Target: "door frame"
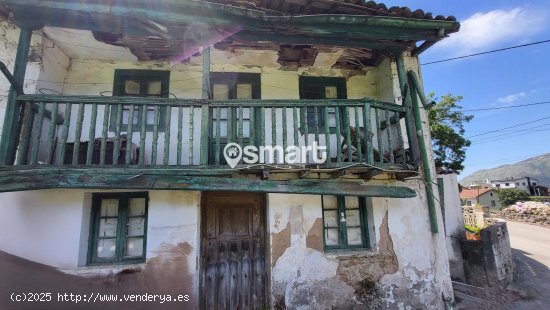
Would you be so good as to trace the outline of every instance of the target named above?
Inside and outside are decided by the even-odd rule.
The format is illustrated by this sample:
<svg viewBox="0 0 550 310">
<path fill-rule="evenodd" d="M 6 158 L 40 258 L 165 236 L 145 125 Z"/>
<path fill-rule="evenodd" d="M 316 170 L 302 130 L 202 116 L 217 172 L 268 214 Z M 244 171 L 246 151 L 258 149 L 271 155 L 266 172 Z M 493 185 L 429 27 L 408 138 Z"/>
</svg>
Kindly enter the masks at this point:
<svg viewBox="0 0 550 310">
<path fill-rule="evenodd" d="M 198 304 L 200 310 L 204 308 L 203 290 L 202 289 L 204 280 L 203 273 L 203 268 L 205 268 L 205 250 L 203 239 L 206 235 L 206 220 L 207 198 L 208 195 L 217 195 L 221 196 L 226 195 L 256 196 L 260 199 L 260 210 L 263 210 L 261 216 L 261 223 L 264 227 L 263 232 L 263 240 L 262 245 L 264 248 L 264 255 L 265 259 L 264 263 L 265 275 L 264 293 L 266 306 L 267 305 L 271 308 L 271 271 L 272 267 L 271 262 L 270 239 L 268 215 L 268 198 L 267 193 L 246 192 L 230 191 L 203 191 L 201 194 L 200 213 L 199 246 L 200 247 L 198 261 L 199 282 L 198 297 Z"/>
</svg>

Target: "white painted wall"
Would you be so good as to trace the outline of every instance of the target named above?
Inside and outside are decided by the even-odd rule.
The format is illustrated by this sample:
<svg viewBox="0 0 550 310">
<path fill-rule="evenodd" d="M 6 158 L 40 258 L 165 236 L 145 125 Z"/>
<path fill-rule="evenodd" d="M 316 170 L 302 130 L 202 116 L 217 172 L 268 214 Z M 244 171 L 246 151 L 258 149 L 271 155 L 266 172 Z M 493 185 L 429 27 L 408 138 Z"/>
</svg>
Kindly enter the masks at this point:
<svg viewBox="0 0 550 310">
<path fill-rule="evenodd" d="M 444 201 L 444 205 L 442 209 L 444 213 L 444 223 L 447 252 L 449 257 L 450 273 L 453 278 L 458 279 L 465 280 L 463 261 L 462 256 L 461 241 L 465 234 L 464 221 L 462 209 L 462 205 L 459 194 L 458 182 L 456 174 L 446 174 L 436 176 L 443 179 L 444 189 L 443 193 Z"/>
<path fill-rule="evenodd" d="M 63 269 L 72 269 L 86 264 L 91 210 L 91 190 L 46 190 L 6 193 L 0 194 L 0 210 L 2 215 L 0 219 L 0 250 L 34 261 Z M 193 248 L 193 252 L 188 258 L 189 273 L 193 274 L 197 268 L 195 258 L 198 254 L 199 209 L 200 193 L 189 191 L 150 191 L 148 218 L 146 259 L 150 259 L 162 255 L 172 246 L 185 242 Z M 97 192 L 115 192 L 113 191 L 93 191 Z"/>
</svg>

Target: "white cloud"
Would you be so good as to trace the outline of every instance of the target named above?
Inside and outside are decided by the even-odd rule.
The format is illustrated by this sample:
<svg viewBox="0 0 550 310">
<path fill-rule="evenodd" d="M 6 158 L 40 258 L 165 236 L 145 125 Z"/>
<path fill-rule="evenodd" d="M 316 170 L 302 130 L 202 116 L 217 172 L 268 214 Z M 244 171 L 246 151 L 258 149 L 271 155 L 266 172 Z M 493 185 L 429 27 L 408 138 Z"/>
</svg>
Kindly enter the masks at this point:
<svg viewBox="0 0 550 310">
<path fill-rule="evenodd" d="M 547 14 L 543 11 L 518 7 L 510 10 L 495 10 L 484 13 L 476 13 L 465 20 L 461 21 L 461 30 L 457 33 L 451 34 L 449 38 L 444 39 L 435 46 L 435 50 L 442 50 L 449 51 L 454 56 L 485 51 L 491 48 L 500 47 L 505 43 L 512 42 L 528 42 L 527 37 L 536 33 L 545 28 Z"/>
<path fill-rule="evenodd" d="M 525 92 L 521 92 L 519 93 L 513 94 L 498 98 L 497 101 L 500 103 L 508 103 L 506 104 L 512 103 L 525 96 L 526 94 Z"/>
</svg>

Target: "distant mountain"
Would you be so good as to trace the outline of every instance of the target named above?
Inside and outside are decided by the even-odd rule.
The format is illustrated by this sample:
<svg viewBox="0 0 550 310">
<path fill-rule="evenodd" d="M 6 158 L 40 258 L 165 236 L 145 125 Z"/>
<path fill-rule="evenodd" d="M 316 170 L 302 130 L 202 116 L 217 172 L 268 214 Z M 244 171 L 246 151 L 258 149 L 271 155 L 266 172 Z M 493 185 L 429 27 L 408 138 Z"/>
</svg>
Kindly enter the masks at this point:
<svg viewBox="0 0 550 310">
<path fill-rule="evenodd" d="M 477 171 L 461 179 L 459 184 L 466 186 L 472 183 L 479 183 L 485 181 L 486 179 L 493 180 L 500 180 L 511 177 L 511 178 L 522 177 L 531 177 L 538 180 L 542 186 L 550 187 L 550 153 L 531 158 L 530 158 L 514 164 L 509 164 L 490 169 L 485 169 Z"/>
</svg>

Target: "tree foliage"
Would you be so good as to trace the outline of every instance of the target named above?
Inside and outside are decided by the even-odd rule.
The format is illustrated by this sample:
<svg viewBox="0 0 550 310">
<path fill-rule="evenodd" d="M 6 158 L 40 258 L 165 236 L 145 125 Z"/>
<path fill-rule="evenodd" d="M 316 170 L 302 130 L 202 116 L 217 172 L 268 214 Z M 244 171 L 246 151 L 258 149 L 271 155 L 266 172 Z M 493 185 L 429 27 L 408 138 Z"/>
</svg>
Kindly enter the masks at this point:
<svg viewBox="0 0 550 310">
<path fill-rule="evenodd" d="M 524 201 L 529 200 L 529 193 L 526 192 L 522 190 L 516 188 L 513 188 L 509 189 L 502 189 L 498 191 L 498 200 L 500 204 L 504 207 L 510 206 L 510 205 L 514 204 L 519 201 Z"/>
<path fill-rule="evenodd" d="M 472 143 L 464 137 L 464 125 L 473 119 L 473 115 L 466 115 L 461 111 L 462 107 L 459 103 L 462 99 L 462 96 L 454 96 L 450 94 L 443 95 L 441 98 L 436 98 L 433 92 L 429 94 L 430 99 L 438 103 L 428 111 L 428 118 L 430 126 L 430 130 L 435 158 L 435 164 L 437 168 L 455 171 L 460 171 L 464 169 L 463 163 L 465 159 L 465 154 L 466 150 Z"/>
</svg>

